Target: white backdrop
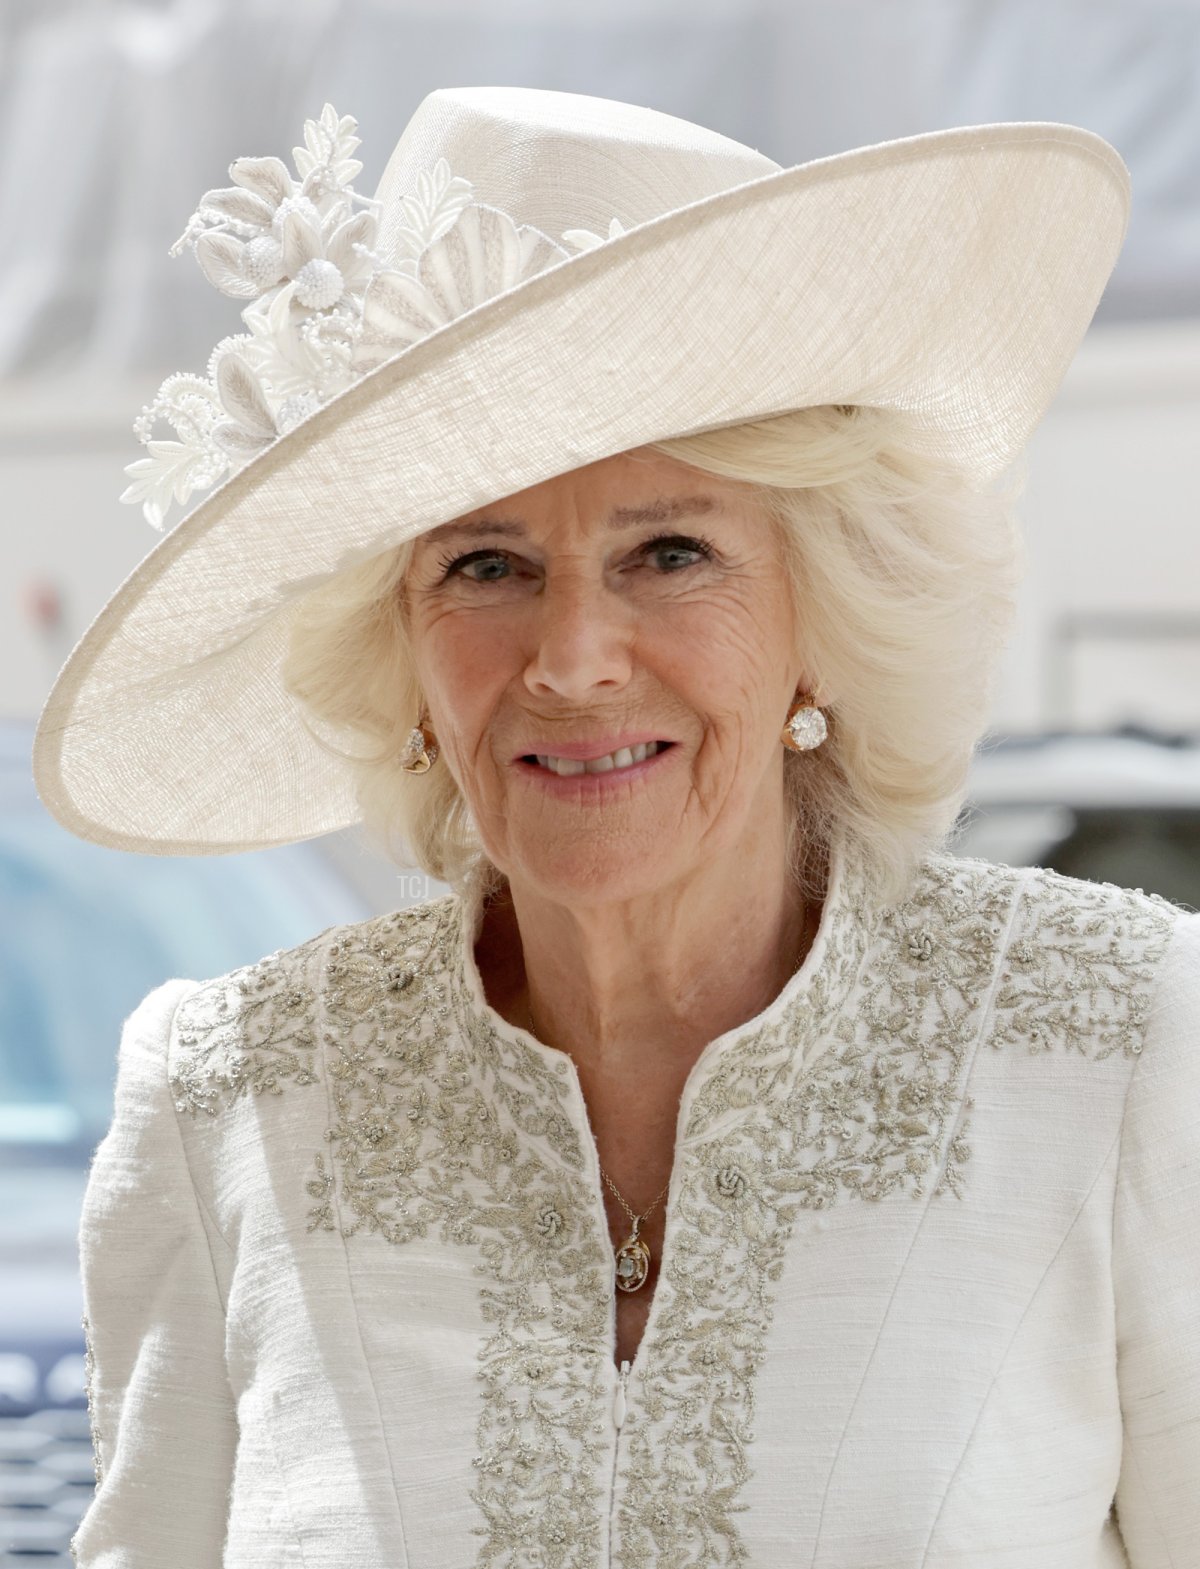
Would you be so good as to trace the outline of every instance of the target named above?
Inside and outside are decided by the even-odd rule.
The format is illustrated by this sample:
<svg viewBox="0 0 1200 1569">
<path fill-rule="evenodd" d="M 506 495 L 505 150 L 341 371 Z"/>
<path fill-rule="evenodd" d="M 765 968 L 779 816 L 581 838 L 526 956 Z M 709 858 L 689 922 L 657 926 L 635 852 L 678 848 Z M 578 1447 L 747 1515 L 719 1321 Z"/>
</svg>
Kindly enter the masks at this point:
<svg viewBox="0 0 1200 1569">
<path fill-rule="evenodd" d="M 202 190 L 227 183 L 227 164 L 238 155 L 275 153 L 288 158 L 303 123 L 328 101 L 360 122 L 361 191 L 372 191 L 396 139 L 420 98 L 437 86 L 511 82 L 623 98 L 701 121 L 788 164 L 924 130 L 1001 119 L 1069 120 L 1099 131 L 1116 145 L 1133 172 L 1134 208 L 1129 237 L 1097 321 L 1200 314 L 1200 0 L 686 0 L 256 0 L 2 0 L 0 7 L 0 377 L 84 368 L 98 373 L 201 368 L 214 341 L 237 325 L 229 302 L 201 280 L 191 256 L 166 257 Z"/>
</svg>

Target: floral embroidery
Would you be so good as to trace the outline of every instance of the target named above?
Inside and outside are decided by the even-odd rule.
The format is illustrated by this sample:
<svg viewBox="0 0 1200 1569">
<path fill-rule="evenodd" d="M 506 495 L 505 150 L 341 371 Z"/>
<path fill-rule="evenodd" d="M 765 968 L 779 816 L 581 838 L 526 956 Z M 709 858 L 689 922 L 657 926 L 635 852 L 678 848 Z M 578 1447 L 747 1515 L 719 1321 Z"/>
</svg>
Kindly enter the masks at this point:
<svg viewBox="0 0 1200 1569">
<path fill-rule="evenodd" d="M 349 1237 L 364 1227 L 400 1243 L 437 1226 L 445 1242 L 475 1247 L 489 1333 L 479 1349 L 479 1372 L 485 1391 L 479 1416 L 474 1498 L 483 1518 L 480 1565 L 524 1563 L 535 1542 L 544 1565 L 582 1569 L 598 1556 L 601 1524 L 599 1477 L 609 1435 L 600 1417 L 606 1383 L 612 1260 L 584 1186 L 584 1154 L 578 1131 L 562 1104 L 568 1088 L 564 1062 L 552 1067 L 533 1047 L 501 1039 L 473 1012 L 455 981 L 461 962 L 457 903 L 445 898 L 410 916 L 403 961 L 416 975 L 392 1010 L 370 1014 L 334 985 L 325 997 L 335 1120 L 328 1134 L 341 1178 L 341 1203 L 355 1218 L 341 1229 Z"/>
<path fill-rule="evenodd" d="M 723 1166 L 716 1172 L 715 1185 L 717 1193 L 724 1199 L 741 1199 L 747 1190 L 747 1178 L 736 1166 Z"/>
<path fill-rule="evenodd" d="M 911 935 L 908 939 L 908 950 L 911 957 L 919 962 L 925 962 L 931 959 L 933 955 L 933 939 L 927 931 L 922 930 Z"/>
<path fill-rule="evenodd" d="M 1023 902 L 1016 940 L 1007 954 L 997 997 L 998 1023 L 989 1040 L 995 1050 L 1025 1044 L 1030 1052 L 1068 1051 L 1100 1062 L 1117 1052 L 1130 1057 L 1140 1056 L 1155 967 L 1164 952 L 1177 908 L 1165 900 L 1109 885 L 1073 880 L 1045 870 L 1038 873 L 1041 897 Z"/>
<path fill-rule="evenodd" d="M 312 988 L 304 974 L 319 957 L 326 940 L 324 932 L 292 950 L 278 952 L 200 986 L 181 1001 L 176 1016 L 177 1047 L 172 1057 L 169 1079 L 178 1111 L 217 1113 L 222 1103 L 249 1091 L 281 1094 L 284 1083 L 307 1085 L 317 1082 L 314 1065 L 317 1043 Z"/>
<path fill-rule="evenodd" d="M 818 979 L 833 988 L 820 1017 L 832 1023 L 832 1039 L 811 1063 L 804 1014 L 797 1021 L 790 1064 L 768 1081 L 758 1060 L 766 1041 L 738 1047 L 721 1079 L 720 1100 L 753 1109 L 724 1127 L 710 1097 L 698 1099 L 706 1143 L 680 1184 L 646 1340 L 638 1355 L 647 1370 L 641 1397 L 643 1415 L 629 1420 L 628 1459 L 618 1481 L 621 1561 L 711 1567 L 748 1561 L 735 1521 L 739 1493 L 749 1476 L 757 1370 L 763 1361 L 784 1257 L 797 1213 L 835 1204 L 843 1193 L 878 1202 L 895 1192 L 962 1196 L 971 1100 L 961 1093 L 964 1069 L 985 1018 L 1007 928 L 1024 873 L 935 856 L 904 906 L 873 913 L 858 886 L 836 914 L 852 923 Z M 1032 924 L 1028 953 L 1047 955 L 1028 990 L 1039 999 L 1054 995 L 1074 1027 L 1072 1046 L 1092 1038 L 1100 1062 L 1143 1025 L 1150 981 L 1169 934 L 1169 916 L 1117 889 L 1082 892 L 1080 884 L 1043 873 L 1017 906 L 1019 929 Z M 1026 996 L 1019 985 L 999 995 L 994 1040 L 1013 1036 Z M 863 934 L 875 931 L 871 964 L 858 967 Z M 1048 932 L 1065 939 L 1042 950 Z"/>
<path fill-rule="evenodd" d="M 324 976 L 311 970 L 319 939 L 303 946 L 290 978 L 278 955 L 193 993 L 181 1003 L 172 1081 L 181 1110 L 210 1112 L 239 1093 L 314 1082 L 311 1053 L 320 1029 L 335 1116 L 327 1131 L 331 1160 L 317 1152 L 307 1229 L 375 1232 L 400 1245 L 435 1229 L 447 1244 L 475 1248 L 489 1333 L 479 1349 L 481 1400 L 474 1496 L 483 1521 L 480 1565 L 516 1565 L 537 1541 L 546 1569 L 581 1569 L 595 1562 L 601 1538 L 600 1477 L 610 1436 L 603 1416 L 608 1375 L 612 1257 L 584 1183 L 585 1161 L 579 1131 L 562 1104 L 569 1086 L 565 1061 L 551 1064 L 536 1048 L 497 1037 L 453 982 L 461 967 L 457 902 L 449 896 L 327 936 Z"/>
<path fill-rule="evenodd" d="M 664 1258 L 616 1460 L 615 1501 L 609 1497 L 614 1437 L 610 1416 L 613 1267 L 566 1059 L 497 1030 L 466 985 L 459 902 L 451 896 L 327 934 L 200 988 L 181 1002 L 171 1080 L 181 1112 L 213 1114 L 230 1099 L 327 1080 L 333 1116 L 307 1185 L 309 1232 L 374 1233 L 397 1245 L 431 1233 L 474 1251 L 487 1332 L 477 1352 L 481 1391 L 475 1462 L 480 1566 L 586 1569 L 600 1558 L 609 1506 L 615 1502 L 620 1561 L 711 1568 L 747 1562 L 736 1520 L 750 1467 L 757 1371 L 763 1362 L 789 1239 L 797 1216 L 850 1200 L 965 1198 L 971 1109 L 964 1079 L 976 1047 L 1082 1051 L 1096 1062 L 1139 1052 L 1155 967 L 1168 939 L 1174 907 L 1121 890 L 935 855 L 902 906 L 879 909 L 852 859 L 829 909 L 824 951 L 804 988 L 758 1029 L 717 1046 L 697 1077 L 681 1135 Z"/>
<path fill-rule="evenodd" d="M 851 860 L 843 868 L 841 894 L 830 906 L 825 919 L 829 927 L 825 953 L 805 989 L 799 992 L 789 1007 L 752 1034 L 738 1037 L 735 1050 L 721 1050 L 710 1064 L 693 1098 L 685 1132 L 685 1143 L 714 1136 L 729 1120 L 751 1107 L 764 1105 L 774 1093 L 781 1075 L 793 1073 L 807 1062 L 826 1022 L 842 1016 L 855 978 L 871 942 L 877 917 L 868 904 L 861 869 Z"/>
</svg>

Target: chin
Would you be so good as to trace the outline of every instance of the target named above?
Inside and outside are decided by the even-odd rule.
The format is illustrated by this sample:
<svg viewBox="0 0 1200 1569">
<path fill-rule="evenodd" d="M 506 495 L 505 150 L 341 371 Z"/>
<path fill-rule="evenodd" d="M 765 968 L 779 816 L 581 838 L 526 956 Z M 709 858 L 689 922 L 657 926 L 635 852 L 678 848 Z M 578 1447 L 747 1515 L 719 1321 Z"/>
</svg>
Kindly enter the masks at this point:
<svg viewBox="0 0 1200 1569">
<path fill-rule="evenodd" d="M 679 866 L 662 855 L 662 845 L 621 848 L 620 844 L 590 845 L 578 842 L 556 849 L 543 843 L 532 849 L 529 855 L 506 856 L 496 862 L 514 884 L 527 886 L 545 898 L 580 908 L 633 899 L 656 891 L 679 875 Z"/>
</svg>

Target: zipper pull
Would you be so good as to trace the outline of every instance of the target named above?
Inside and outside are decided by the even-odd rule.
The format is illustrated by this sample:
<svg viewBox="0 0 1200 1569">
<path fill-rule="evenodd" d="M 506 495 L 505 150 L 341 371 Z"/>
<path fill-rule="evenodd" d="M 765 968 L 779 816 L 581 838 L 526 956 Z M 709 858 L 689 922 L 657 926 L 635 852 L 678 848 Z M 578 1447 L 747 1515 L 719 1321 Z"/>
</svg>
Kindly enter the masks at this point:
<svg viewBox="0 0 1200 1569">
<path fill-rule="evenodd" d="M 624 1422 L 626 1414 L 626 1386 L 631 1363 L 625 1359 L 620 1366 L 619 1382 L 616 1391 L 614 1405 L 614 1422 L 618 1433 Z"/>
</svg>

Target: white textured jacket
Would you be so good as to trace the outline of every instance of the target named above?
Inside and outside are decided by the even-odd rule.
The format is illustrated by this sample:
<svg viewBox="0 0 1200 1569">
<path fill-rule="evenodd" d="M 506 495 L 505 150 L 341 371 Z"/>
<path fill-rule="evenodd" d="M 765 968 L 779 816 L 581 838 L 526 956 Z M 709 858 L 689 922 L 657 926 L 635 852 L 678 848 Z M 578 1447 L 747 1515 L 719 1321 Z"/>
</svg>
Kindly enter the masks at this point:
<svg viewBox="0 0 1200 1569">
<path fill-rule="evenodd" d="M 943 855 L 930 858 L 902 906 L 880 907 L 851 856 L 837 851 L 816 945 L 769 1008 L 706 1046 L 682 1094 L 661 1277 L 635 1361 L 623 1375 L 614 1362 L 614 1269 L 593 1139 L 572 1060 L 505 1022 L 486 1002 L 472 948 L 483 918 L 478 895 L 448 896 L 321 935 L 219 979 L 162 985 L 128 1019 L 121 1044 L 114 1119 L 90 1170 L 80 1234 L 98 1490 L 72 1546 L 85 1569 L 716 1569 L 1196 1569 L 1200 1564 L 1200 917 L 1143 894 Z"/>
</svg>

